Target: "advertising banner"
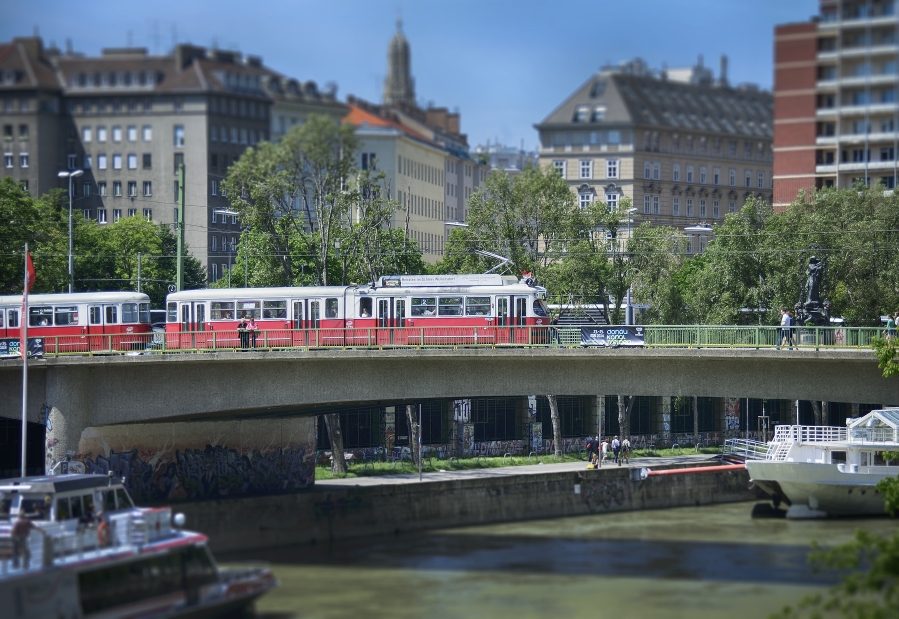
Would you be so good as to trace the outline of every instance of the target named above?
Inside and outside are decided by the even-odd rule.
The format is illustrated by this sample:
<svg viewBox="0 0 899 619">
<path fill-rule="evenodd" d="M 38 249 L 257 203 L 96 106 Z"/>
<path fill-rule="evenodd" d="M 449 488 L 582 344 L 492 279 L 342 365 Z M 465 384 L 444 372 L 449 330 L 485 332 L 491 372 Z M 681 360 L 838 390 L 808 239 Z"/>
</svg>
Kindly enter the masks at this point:
<svg viewBox="0 0 899 619">
<path fill-rule="evenodd" d="M 17 338 L 0 339 L 0 357 L 21 357 L 20 344 L 20 340 Z M 44 345 L 43 338 L 28 338 L 28 342 L 27 353 L 29 358 L 34 357 L 42 357 L 44 353 Z"/>
<path fill-rule="evenodd" d="M 645 332 L 643 326 L 631 326 L 615 325 L 617 326 L 599 327 L 581 327 L 581 346 L 599 346 L 608 347 L 631 346 L 641 347 L 645 345 Z"/>
</svg>

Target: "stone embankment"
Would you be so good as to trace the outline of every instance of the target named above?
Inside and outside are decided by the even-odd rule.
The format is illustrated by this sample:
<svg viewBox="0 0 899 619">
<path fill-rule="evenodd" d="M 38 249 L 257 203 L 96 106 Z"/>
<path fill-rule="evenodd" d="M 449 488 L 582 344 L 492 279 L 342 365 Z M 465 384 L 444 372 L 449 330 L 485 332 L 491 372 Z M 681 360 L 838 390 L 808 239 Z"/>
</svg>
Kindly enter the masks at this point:
<svg viewBox="0 0 899 619">
<path fill-rule="evenodd" d="M 636 510 L 705 505 L 751 500 L 757 496 L 750 488 L 747 470 L 711 471 L 680 475 L 651 476 L 641 480 L 639 468 L 662 469 L 713 466 L 721 463 L 701 456 L 676 458 L 660 464 L 659 459 L 633 460 L 629 466 L 605 466 L 598 470 L 584 470 L 584 464 L 566 464 L 427 474 L 421 483 L 417 475 L 348 479 L 321 483 L 308 490 L 290 494 L 201 501 L 178 505 L 177 509 L 186 513 L 188 528 L 208 534 L 213 551 L 238 551 L 307 543 L 315 543 L 458 526 Z"/>
</svg>

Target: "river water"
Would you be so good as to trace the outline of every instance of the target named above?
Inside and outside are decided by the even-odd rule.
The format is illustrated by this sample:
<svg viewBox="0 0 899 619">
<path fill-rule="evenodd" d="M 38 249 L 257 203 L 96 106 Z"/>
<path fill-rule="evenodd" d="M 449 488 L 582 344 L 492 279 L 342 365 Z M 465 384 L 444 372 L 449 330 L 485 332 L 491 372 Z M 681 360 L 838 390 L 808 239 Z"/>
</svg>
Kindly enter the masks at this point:
<svg viewBox="0 0 899 619">
<path fill-rule="evenodd" d="M 718 506 L 681 508 L 539 520 L 434 531 L 325 545 L 288 547 L 221 557 L 225 563 L 251 559 L 269 561 L 282 585 L 257 602 L 257 616 L 265 619 L 310 618 L 489 618 L 511 616 L 522 618 L 570 617 L 761 618 L 837 581 L 834 573 L 814 573 L 806 559 L 811 540 L 834 545 L 849 540 L 857 527 L 888 535 L 896 530 L 897 521 L 885 519 L 852 519 L 817 521 L 789 521 L 781 519 L 750 519 L 751 502 Z"/>
</svg>

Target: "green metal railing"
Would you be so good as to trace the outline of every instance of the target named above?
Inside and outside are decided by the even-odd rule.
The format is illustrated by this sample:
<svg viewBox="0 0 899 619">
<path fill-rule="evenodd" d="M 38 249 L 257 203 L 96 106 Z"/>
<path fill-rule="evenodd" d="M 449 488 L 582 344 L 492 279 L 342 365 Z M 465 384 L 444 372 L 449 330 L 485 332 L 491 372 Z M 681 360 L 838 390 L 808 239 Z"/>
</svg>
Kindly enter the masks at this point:
<svg viewBox="0 0 899 619">
<path fill-rule="evenodd" d="M 582 348 L 581 325 L 559 326 L 443 327 L 426 327 L 275 330 L 260 330 L 255 341 L 242 342 L 237 331 L 231 330 L 102 335 L 44 337 L 44 356 L 132 354 L 167 354 L 217 351 L 260 350 L 372 349 L 483 348 Z M 692 349 L 711 348 L 746 349 L 774 349 L 780 344 L 782 329 L 775 326 L 664 325 L 643 326 L 644 347 Z M 851 349 L 869 349 L 873 338 L 883 334 L 882 329 L 867 327 L 795 327 L 793 335 L 793 347 L 802 350 Z M 603 328 L 592 324 L 583 326 L 591 330 Z"/>
</svg>

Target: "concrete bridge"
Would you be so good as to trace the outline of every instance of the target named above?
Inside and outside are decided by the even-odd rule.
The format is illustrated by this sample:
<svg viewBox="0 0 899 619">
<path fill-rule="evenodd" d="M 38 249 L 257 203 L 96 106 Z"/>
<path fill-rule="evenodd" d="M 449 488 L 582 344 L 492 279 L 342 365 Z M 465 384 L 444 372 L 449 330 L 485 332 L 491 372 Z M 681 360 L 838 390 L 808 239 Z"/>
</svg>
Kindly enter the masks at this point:
<svg viewBox="0 0 899 619">
<path fill-rule="evenodd" d="M 76 450 L 82 430 L 92 427 L 153 421 L 206 421 L 270 416 L 280 411 L 312 411 L 315 407 L 373 403 L 405 403 L 437 398 L 537 395 L 595 395 L 690 396 L 817 400 L 844 402 L 899 403 L 899 381 L 883 378 L 872 352 L 851 350 L 791 351 L 727 349 L 595 349 L 544 348 L 524 349 L 328 350 L 54 358 L 29 363 L 29 421 L 39 421 L 41 409 L 51 411 L 52 429 L 47 434 L 64 449 Z M 21 417 L 21 361 L 0 362 L 0 417 Z"/>
</svg>

